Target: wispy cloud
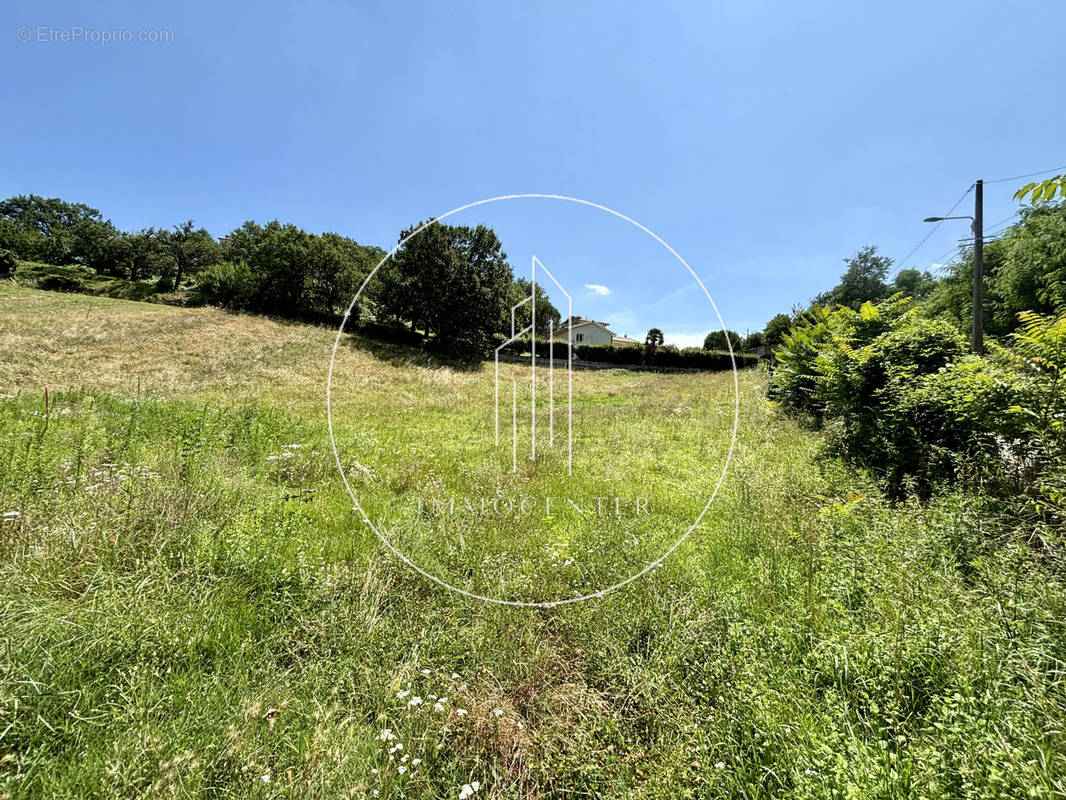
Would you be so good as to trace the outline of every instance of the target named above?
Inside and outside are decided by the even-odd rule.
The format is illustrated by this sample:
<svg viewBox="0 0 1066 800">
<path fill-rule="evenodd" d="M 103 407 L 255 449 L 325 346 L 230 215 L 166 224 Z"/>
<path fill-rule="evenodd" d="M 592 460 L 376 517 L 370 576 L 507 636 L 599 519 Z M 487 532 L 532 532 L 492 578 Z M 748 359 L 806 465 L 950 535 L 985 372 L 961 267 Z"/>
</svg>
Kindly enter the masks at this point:
<svg viewBox="0 0 1066 800">
<path fill-rule="evenodd" d="M 601 284 L 585 284 L 585 288 L 595 295 L 605 296 L 610 293 L 610 289 L 606 286 Z"/>
</svg>

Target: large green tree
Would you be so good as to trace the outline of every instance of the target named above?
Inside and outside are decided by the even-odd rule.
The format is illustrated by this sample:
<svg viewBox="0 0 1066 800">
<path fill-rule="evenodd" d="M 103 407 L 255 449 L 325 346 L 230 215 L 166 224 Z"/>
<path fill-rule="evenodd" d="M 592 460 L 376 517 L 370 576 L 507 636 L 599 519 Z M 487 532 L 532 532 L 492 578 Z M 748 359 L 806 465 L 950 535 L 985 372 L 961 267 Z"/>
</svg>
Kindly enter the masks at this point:
<svg viewBox="0 0 1066 800">
<path fill-rule="evenodd" d="M 184 279 L 199 272 L 204 267 L 219 260 L 219 245 L 205 228 L 195 229 L 193 220 L 188 220 L 176 226 L 170 231 L 160 231 L 155 234 L 162 251 L 166 255 L 170 265 L 169 273 L 165 276 L 175 289 L 180 289 Z"/>
<path fill-rule="evenodd" d="M 844 260 L 847 268 L 834 288 L 819 295 L 815 300 L 818 304 L 830 307 L 841 306 L 857 309 L 865 302 L 882 300 L 892 292 L 886 281 L 888 271 L 892 263 L 891 259 L 877 254 L 877 248 L 873 246 L 865 246 L 854 256 Z"/>
<path fill-rule="evenodd" d="M 908 296 L 918 300 L 924 299 L 929 296 L 935 285 L 936 280 L 930 272 L 909 268 L 900 271 L 892 281 L 892 292 L 901 292 Z"/>
<path fill-rule="evenodd" d="M 118 232 L 109 220 L 104 219 L 98 210 L 82 203 L 70 203 L 57 198 L 45 198 L 35 195 L 23 195 L 0 201 L 0 248 L 11 250 L 21 259 L 60 265 L 73 264 L 85 265 L 106 273 L 114 273 L 118 265 L 117 252 L 115 248 Z"/>
<path fill-rule="evenodd" d="M 722 351 L 727 350 L 727 335 L 725 331 L 719 329 L 709 332 L 706 336 L 703 345 L 703 350 Z M 739 352 L 743 345 L 743 337 L 737 332 L 730 330 L 728 333 L 728 341 L 731 343 L 733 352 Z"/>
<path fill-rule="evenodd" d="M 772 348 L 781 344 L 785 334 L 789 332 L 793 325 L 793 320 L 791 316 L 783 313 L 779 313 L 772 318 L 767 324 L 764 330 L 764 341 L 765 345 Z"/>
<path fill-rule="evenodd" d="M 400 240 L 407 239 L 380 274 L 382 283 L 379 305 L 382 314 L 410 323 L 413 329 L 423 331 L 435 349 L 454 355 L 482 355 L 488 352 L 495 336 L 509 329 L 509 312 L 514 278 L 500 241 L 493 230 L 481 224 L 475 227 L 434 223 L 411 236 L 422 224 L 401 231 Z"/>
<path fill-rule="evenodd" d="M 552 303 L 542 284 L 537 283 L 535 300 L 536 308 L 537 335 L 541 337 L 546 336 L 550 327 L 557 331 L 561 323 L 561 315 L 559 311 Z M 517 304 L 530 296 L 531 290 L 531 281 L 524 278 L 516 278 L 512 283 L 509 300 L 509 307 Z M 532 310 L 528 302 L 515 311 L 516 330 L 522 330 L 531 323 Z"/>
</svg>

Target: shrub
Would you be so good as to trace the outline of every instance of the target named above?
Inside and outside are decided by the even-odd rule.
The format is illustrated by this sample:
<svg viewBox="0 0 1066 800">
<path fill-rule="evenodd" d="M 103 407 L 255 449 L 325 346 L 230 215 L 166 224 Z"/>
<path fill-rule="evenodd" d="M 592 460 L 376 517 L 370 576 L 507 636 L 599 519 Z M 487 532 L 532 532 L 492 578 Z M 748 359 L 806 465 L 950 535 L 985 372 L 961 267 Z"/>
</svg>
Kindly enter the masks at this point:
<svg viewBox="0 0 1066 800">
<path fill-rule="evenodd" d="M 19 279 L 39 289 L 52 291 L 73 292 L 88 291 L 89 283 L 95 276 L 95 272 L 87 267 L 74 265 L 62 266 L 30 262 L 22 262 L 17 269 L 17 275 Z"/>
<path fill-rule="evenodd" d="M 7 277 L 13 275 L 17 267 L 17 263 L 15 255 L 12 251 L 5 249 L 0 249 L 0 277 Z"/>
<path fill-rule="evenodd" d="M 826 430 L 833 450 L 850 462 L 869 468 L 895 498 L 914 490 L 924 496 L 948 481 L 980 482 L 988 488 L 1025 488 L 1038 465 L 1048 460 L 1049 431 L 1025 421 L 1050 420 L 1064 408 L 1056 382 L 1023 375 L 1016 356 L 992 343 L 988 357 L 967 355 L 964 336 L 948 321 L 920 317 L 907 299 L 898 296 L 877 306 L 867 303 L 857 311 L 843 308 L 830 312 L 817 307 L 784 339 L 768 393 L 785 411 Z M 1032 346 L 1040 351 L 1040 371 L 1055 358 L 1044 354 L 1054 348 L 1054 323 L 1034 320 Z"/>
<path fill-rule="evenodd" d="M 222 262 L 207 266 L 199 273 L 196 291 L 196 300 L 203 304 L 220 306 L 224 308 L 244 308 L 248 306 L 256 290 L 257 282 L 252 270 L 244 261 L 236 263 L 230 262 Z"/>
<path fill-rule="evenodd" d="M 575 351 L 581 360 L 631 366 L 640 365 L 665 369 L 686 369 L 716 371 L 724 371 L 733 369 L 733 363 L 728 352 L 710 352 L 696 347 L 681 349 L 668 345 L 649 350 L 632 347 L 620 347 L 589 345 L 578 345 Z M 735 360 L 737 369 L 757 365 L 758 360 L 755 356 L 736 353 Z"/>
</svg>

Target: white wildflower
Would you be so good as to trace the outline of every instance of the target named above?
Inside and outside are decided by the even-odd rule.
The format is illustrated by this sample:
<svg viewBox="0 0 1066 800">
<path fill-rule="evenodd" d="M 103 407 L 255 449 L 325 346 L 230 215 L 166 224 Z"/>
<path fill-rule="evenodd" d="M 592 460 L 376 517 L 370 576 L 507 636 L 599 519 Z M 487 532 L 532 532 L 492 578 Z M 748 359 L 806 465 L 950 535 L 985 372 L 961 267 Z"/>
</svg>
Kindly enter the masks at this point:
<svg viewBox="0 0 1066 800">
<path fill-rule="evenodd" d="M 398 774 L 402 775 L 407 772 L 407 767 L 403 765 L 399 765 L 397 769 Z"/>
<path fill-rule="evenodd" d="M 493 713 L 497 718 L 502 716 L 504 712 L 503 711 L 502 709 L 498 708 L 493 708 Z"/>
<path fill-rule="evenodd" d="M 445 707 L 441 702 L 436 702 L 433 707 L 434 712 L 441 712 L 445 711 Z"/>
<path fill-rule="evenodd" d="M 466 715 L 468 713 L 466 709 L 461 708 L 457 708 L 459 709 L 456 709 L 456 714 L 461 717 Z"/>
<path fill-rule="evenodd" d="M 265 783 L 269 783 L 271 781 L 271 777 L 270 773 L 267 773 L 260 776 L 261 781 Z"/>
<path fill-rule="evenodd" d="M 427 675 L 427 676 L 431 674 L 431 671 L 428 669 L 422 669 L 421 672 L 423 675 Z"/>
<path fill-rule="evenodd" d="M 392 741 L 395 737 L 392 731 L 388 728 L 384 728 L 380 733 L 378 737 L 380 741 Z"/>
<path fill-rule="evenodd" d="M 727 766 L 726 765 L 725 763 L 720 761 L 721 762 L 716 762 L 714 766 L 717 769 L 723 769 Z"/>
<path fill-rule="evenodd" d="M 396 692 L 396 697 L 399 699 L 404 699 L 410 694 L 410 690 L 404 690 Z"/>
<path fill-rule="evenodd" d="M 421 705 L 423 704 L 422 698 L 418 696 L 414 696 L 408 703 L 408 707 L 413 707 Z"/>
<path fill-rule="evenodd" d="M 418 766 L 423 761 L 419 758 L 416 758 L 411 761 L 411 766 L 414 767 Z"/>
</svg>

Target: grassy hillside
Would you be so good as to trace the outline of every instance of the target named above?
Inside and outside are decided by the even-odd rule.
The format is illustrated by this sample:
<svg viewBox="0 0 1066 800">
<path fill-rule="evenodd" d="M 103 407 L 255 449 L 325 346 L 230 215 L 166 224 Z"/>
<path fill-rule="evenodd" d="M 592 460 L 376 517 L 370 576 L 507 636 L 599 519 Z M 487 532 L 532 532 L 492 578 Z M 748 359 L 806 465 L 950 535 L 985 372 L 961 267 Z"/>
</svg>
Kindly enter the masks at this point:
<svg viewBox="0 0 1066 800">
<path fill-rule="evenodd" d="M 236 314 L 0 287 L 0 757 L 0 795 L 15 797 L 458 797 L 463 784 L 479 783 L 475 797 L 1051 797 L 1066 794 L 1065 599 L 1062 583 L 1027 543 L 993 525 L 975 498 L 945 496 L 926 506 L 884 504 L 867 482 L 820 456 L 817 440 L 776 415 L 763 400 L 765 375 L 742 373 L 740 430 L 727 480 L 700 527 L 660 568 L 605 598 L 545 609 L 492 606 L 445 591 L 397 561 L 354 512 L 332 459 L 322 394 L 334 331 Z M 586 372 L 575 375 L 575 478 L 566 481 L 559 450 L 511 477 L 509 454 L 487 446 L 493 425 L 491 368 L 458 371 L 411 352 L 352 338 L 338 351 L 334 412 L 341 461 L 362 505 L 415 560 L 469 590 L 526 600 L 567 597 L 621 578 L 656 556 L 695 515 L 721 469 L 732 425 L 732 376 Z M 597 493 L 610 481 L 650 497 L 659 514 L 641 533 L 611 517 L 584 536 L 566 536 L 563 518 L 522 526 L 476 516 L 455 527 L 417 512 L 416 498 L 471 493 Z M 503 375 L 526 386 L 527 368 L 508 364 Z"/>
</svg>

